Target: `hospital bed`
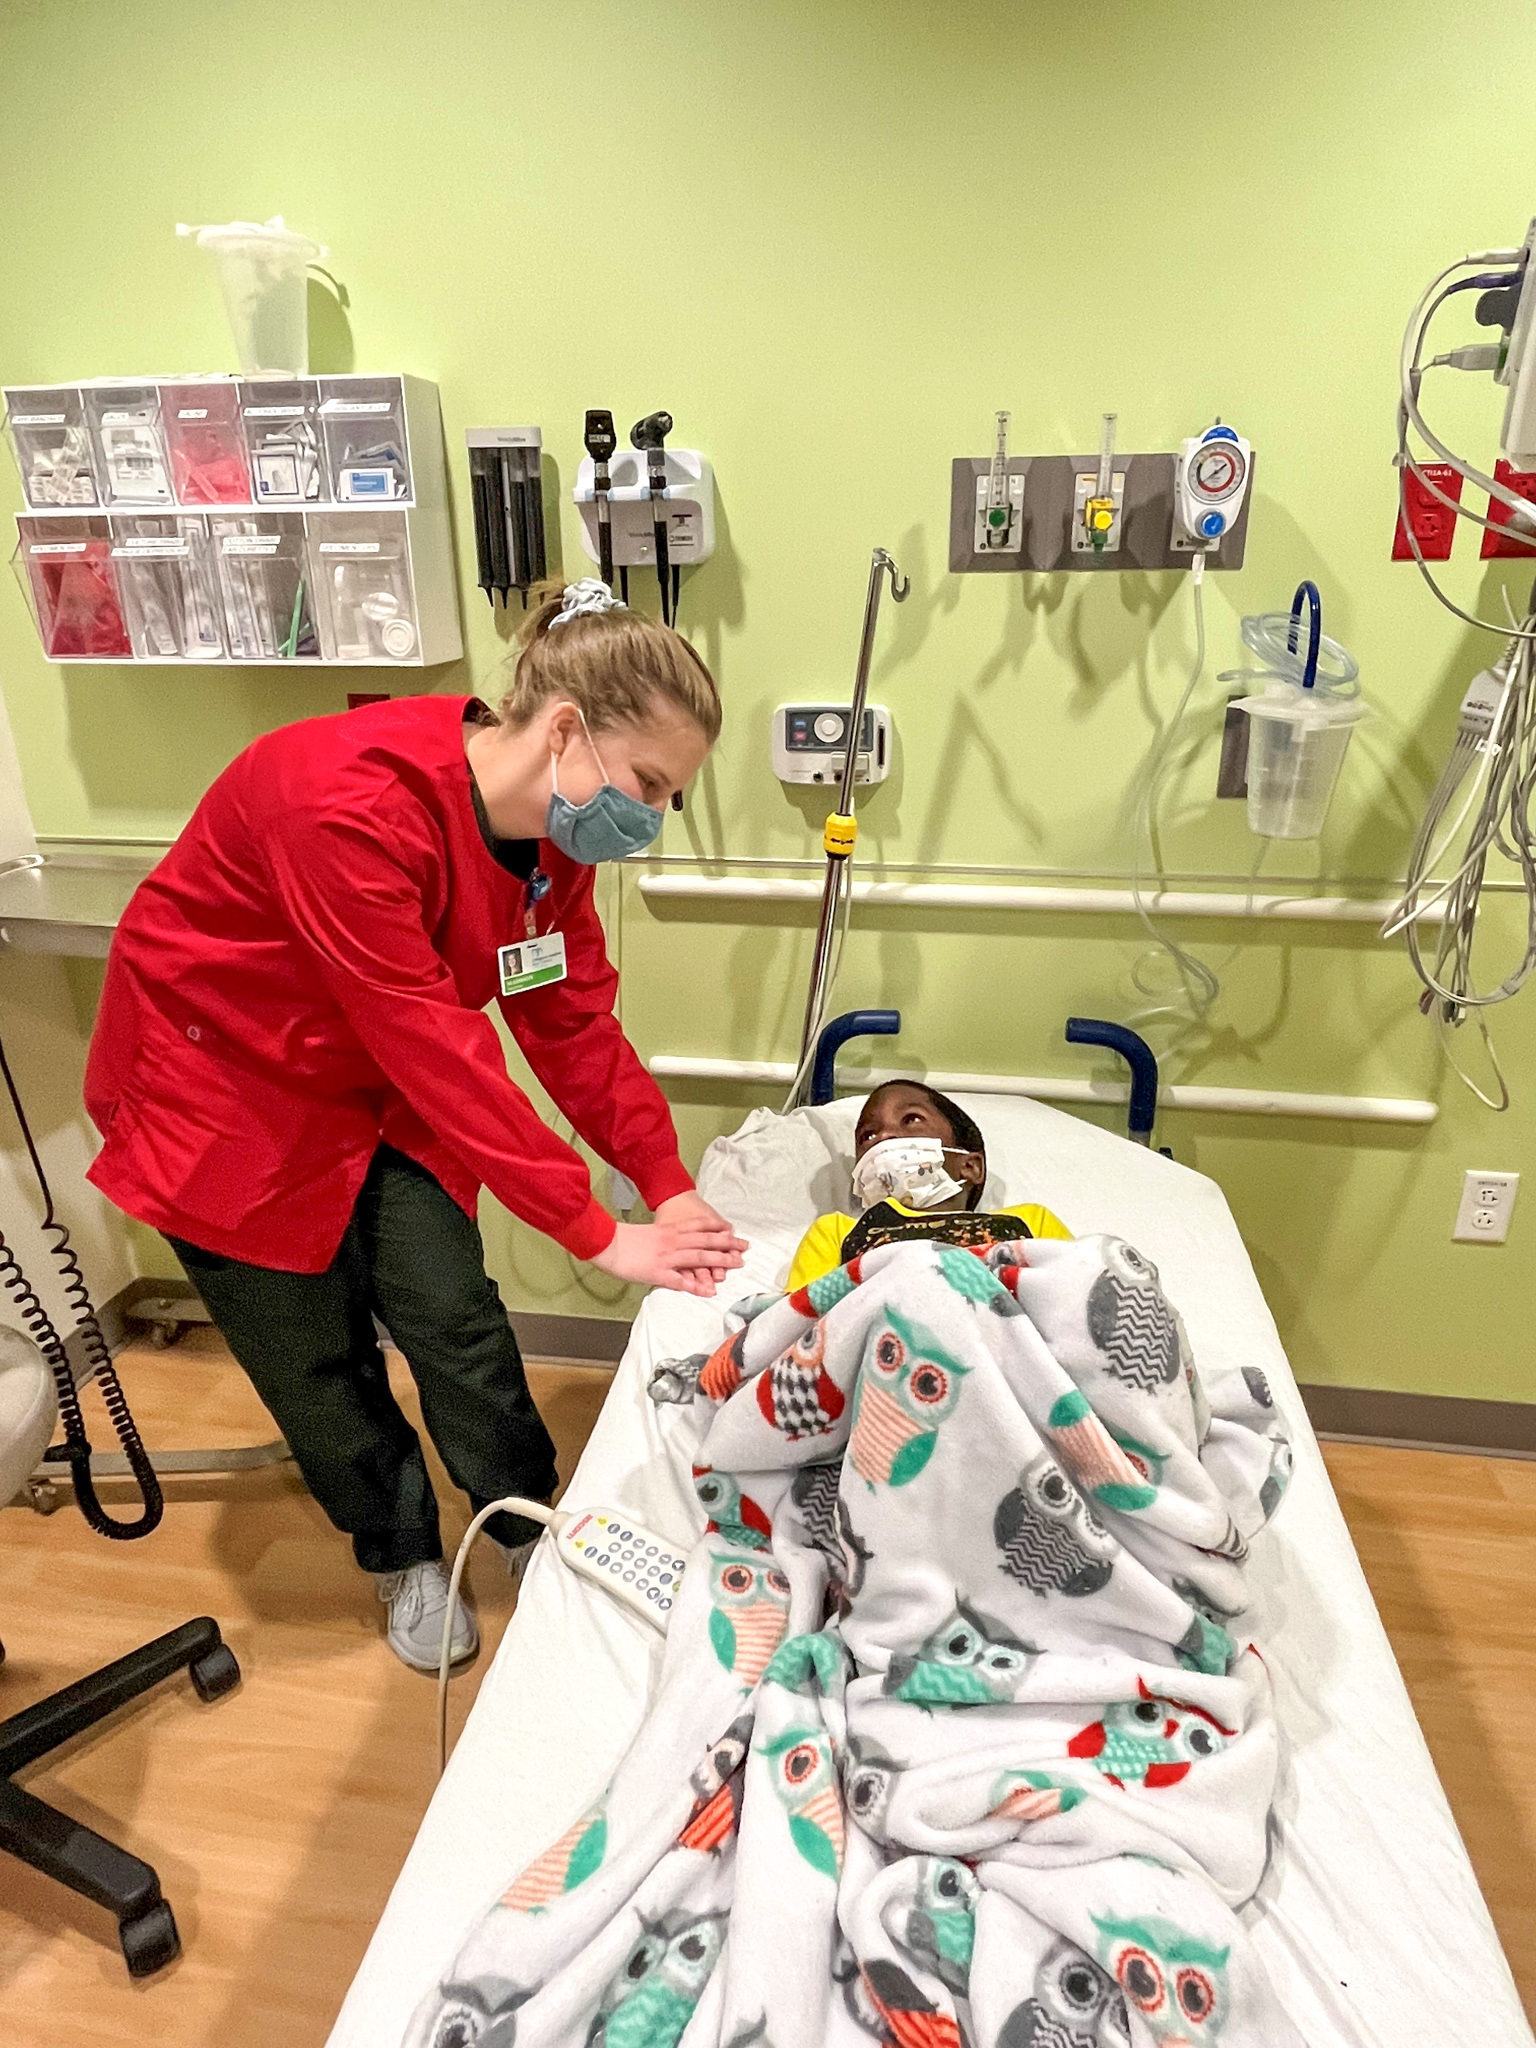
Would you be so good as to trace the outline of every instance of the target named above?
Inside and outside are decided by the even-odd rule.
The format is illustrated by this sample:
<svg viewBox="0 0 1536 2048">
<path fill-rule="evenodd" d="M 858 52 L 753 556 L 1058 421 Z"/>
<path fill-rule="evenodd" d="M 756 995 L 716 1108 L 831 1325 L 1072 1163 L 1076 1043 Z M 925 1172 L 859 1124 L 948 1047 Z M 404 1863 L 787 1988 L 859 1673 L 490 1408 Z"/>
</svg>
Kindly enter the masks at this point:
<svg viewBox="0 0 1536 2048">
<path fill-rule="evenodd" d="M 1207 1178 L 1033 1100 L 962 1097 L 986 1133 L 991 1173 L 985 1200 L 1038 1200 L 1080 1233 L 1113 1232 L 1154 1258 L 1206 1376 L 1252 1365 L 1267 1375 L 1296 1447 L 1294 1482 L 1275 1524 L 1253 1547 L 1254 1632 L 1269 1665 L 1289 1749 L 1277 1801 L 1272 1864 L 1248 1918 L 1279 1995 L 1312 2048 L 1533 2048 L 1517 1993 L 1369 1593 L 1269 1312 L 1222 1194 Z M 506 1881 L 592 1802 L 641 1721 L 660 1650 L 652 1631 L 563 1566 L 547 1544 L 534 1557 L 516 1611 L 330 2037 L 330 2048 L 394 2048 L 417 2001 L 441 1973 L 469 1925 Z M 564 1504 L 618 1503 L 683 1546 L 703 1530 L 688 1471 L 696 1424 L 686 1410 L 653 1407 L 645 1389 L 656 1361 L 714 1347 L 728 1301 L 781 1283 L 793 1248 L 815 1213 L 845 1206 L 856 1102 L 849 1100 L 779 1119 L 762 1110 L 706 1154 L 700 1188 L 752 1240 L 745 1270 L 714 1304 L 660 1291 L 649 1296 Z"/>
</svg>

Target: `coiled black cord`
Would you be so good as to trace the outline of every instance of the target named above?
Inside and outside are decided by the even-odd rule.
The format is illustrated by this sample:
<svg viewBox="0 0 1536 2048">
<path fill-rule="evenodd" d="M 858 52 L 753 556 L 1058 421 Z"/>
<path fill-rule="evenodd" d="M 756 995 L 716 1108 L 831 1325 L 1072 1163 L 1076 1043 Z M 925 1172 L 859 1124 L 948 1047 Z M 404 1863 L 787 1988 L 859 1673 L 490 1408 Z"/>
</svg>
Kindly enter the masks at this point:
<svg viewBox="0 0 1536 2048">
<path fill-rule="evenodd" d="M 143 1503 L 142 1514 L 125 1522 L 109 1516 L 98 1499 L 90 1467 L 92 1450 L 66 1345 L 5 1239 L 0 1233 L 0 1284 L 10 1293 L 27 1328 L 52 1369 L 65 1441 L 47 1452 L 49 1461 L 69 1463 L 76 1501 L 90 1528 L 109 1539 L 126 1541 L 150 1534 L 160 1523 L 164 1508 L 163 1491 L 132 1417 L 68 1230 L 57 1218 L 53 1197 L 3 1045 L 0 1039 L 0 1068 L 44 1203 L 42 1226 L 62 1278 L 92 1372 Z"/>
</svg>

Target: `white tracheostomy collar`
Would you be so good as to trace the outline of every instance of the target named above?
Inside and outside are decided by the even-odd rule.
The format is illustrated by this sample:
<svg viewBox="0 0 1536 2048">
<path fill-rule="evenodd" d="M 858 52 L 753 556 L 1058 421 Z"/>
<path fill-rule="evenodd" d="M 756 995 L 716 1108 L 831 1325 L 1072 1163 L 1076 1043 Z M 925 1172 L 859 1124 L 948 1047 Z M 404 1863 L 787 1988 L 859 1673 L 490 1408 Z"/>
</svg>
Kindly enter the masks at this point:
<svg viewBox="0 0 1536 2048">
<path fill-rule="evenodd" d="M 884 1200 L 898 1201 L 918 1210 L 936 1208 L 963 1191 L 964 1183 L 953 1178 L 945 1169 L 945 1155 L 952 1151 L 959 1157 L 962 1149 L 946 1147 L 936 1138 L 894 1138 L 875 1145 L 856 1162 L 851 1177 L 852 1194 L 862 1211 Z"/>
</svg>

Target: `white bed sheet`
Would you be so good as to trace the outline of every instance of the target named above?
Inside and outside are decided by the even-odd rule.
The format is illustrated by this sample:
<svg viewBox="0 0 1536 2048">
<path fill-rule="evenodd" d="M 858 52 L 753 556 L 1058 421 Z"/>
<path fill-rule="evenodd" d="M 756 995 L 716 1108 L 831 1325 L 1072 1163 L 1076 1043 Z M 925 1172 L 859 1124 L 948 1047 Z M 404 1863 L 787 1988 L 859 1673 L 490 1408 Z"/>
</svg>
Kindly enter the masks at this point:
<svg viewBox="0 0 1536 2048">
<path fill-rule="evenodd" d="M 1254 1628 L 1274 1678 L 1280 1724 L 1290 1737 L 1270 1872 L 1248 1916 L 1280 1997 L 1314 2048 L 1530 2048 L 1534 2040 L 1351 1543 L 1266 1304 L 1225 1201 L 1212 1181 L 1033 1100 L 968 1099 L 989 1140 L 989 1198 L 1044 1201 L 1078 1234 L 1106 1231 L 1127 1237 L 1156 1261 L 1206 1376 L 1252 1364 L 1266 1372 L 1296 1447 L 1295 1479 L 1275 1525 L 1253 1546 Z M 546 1547 L 534 1556 L 517 1609 L 329 2039 L 329 2048 L 396 2048 L 413 2007 L 451 1957 L 471 1920 L 599 1791 L 642 1718 L 660 1647 L 651 1630 L 560 1565 Z M 656 1360 L 712 1347 L 721 1334 L 721 1306 L 658 1292 L 648 1299 L 564 1504 L 616 1503 L 683 1545 L 703 1530 L 688 1471 L 695 1425 L 686 1411 L 652 1407 L 644 1386 Z M 815 1212 L 844 1206 L 855 1101 L 780 1120 L 760 1111 L 707 1154 L 700 1186 L 752 1241 L 746 1272 L 725 1300 L 780 1284 L 793 1246 Z"/>
</svg>

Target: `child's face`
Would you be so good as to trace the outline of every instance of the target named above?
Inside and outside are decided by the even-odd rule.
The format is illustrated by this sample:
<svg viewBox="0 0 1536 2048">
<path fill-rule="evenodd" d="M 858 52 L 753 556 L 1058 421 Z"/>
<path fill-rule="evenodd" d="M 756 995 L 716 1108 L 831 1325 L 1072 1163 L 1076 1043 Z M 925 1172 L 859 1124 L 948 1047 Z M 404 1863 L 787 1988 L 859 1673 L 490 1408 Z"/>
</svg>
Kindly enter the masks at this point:
<svg viewBox="0 0 1536 2048">
<path fill-rule="evenodd" d="M 947 1148 L 955 1148 L 955 1135 L 948 1121 L 921 1090 L 900 1082 L 886 1084 L 872 1093 L 861 1110 L 855 1132 L 855 1159 L 862 1158 L 874 1145 L 899 1137 L 936 1139 Z M 968 1186 L 982 1186 L 987 1167 L 982 1153 L 950 1149 L 945 1164 L 947 1172 Z"/>
</svg>

